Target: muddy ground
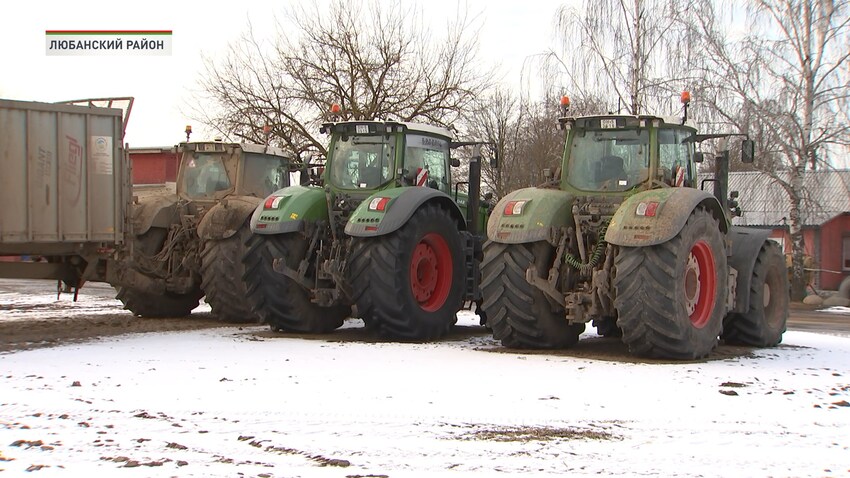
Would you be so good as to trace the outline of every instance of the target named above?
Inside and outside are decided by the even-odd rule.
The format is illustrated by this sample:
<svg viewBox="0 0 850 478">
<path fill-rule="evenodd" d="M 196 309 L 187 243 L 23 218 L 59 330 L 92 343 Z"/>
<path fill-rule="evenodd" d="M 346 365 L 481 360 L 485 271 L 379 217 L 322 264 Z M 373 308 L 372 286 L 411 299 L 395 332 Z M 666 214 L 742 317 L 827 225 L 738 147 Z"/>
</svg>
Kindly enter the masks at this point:
<svg viewBox="0 0 850 478">
<path fill-rule="evenodd" d="M 271 340 L 296 337 L 305 339 L 372 343 L 386 341 L 355 323 L 327 335 L 307 335 L 276 333 L 258 324 L 227 324 L 219 322 L 204 306 L 187 318 L 146 319 L 135 317 L 114 300 L 114 290 L 105 284 L 89 284 L 80 291 L 80 301 L 75 305 L 72 294 L 62 294 L 57 302 L 53 284 L 48 281 L 33 281 L 0 279 L 0 353 L 92 340 L 129 333 L 161 332 L 206 329 L 221 327 L 240 327 L 260 340 Z M 850 316 L 821 312 L 802 304 L 792 304 L 788 330 L 803 330 L 845 335 L 850 335 Z M 523 351 L 523 353 L 542 353 L 560 356 L 627 361 L 633 360 L 626 347 L 617 339 L 592 337 L 583 339 L 574 348 L 563 351 Z M 502 347 L 495 342 L 484 327 L 468 326 L 456 326 L 443 341 L 464 341 L 479 350 L 497 353 L 510 353 L 515 351 Z M 721 345 L 708 359 L 715 360 L 748 355 L 752 348 Z M 34 293 L 49 299 L 34 304 L 14 300 L 16 296 L 27 297 Z"/>
</svg>

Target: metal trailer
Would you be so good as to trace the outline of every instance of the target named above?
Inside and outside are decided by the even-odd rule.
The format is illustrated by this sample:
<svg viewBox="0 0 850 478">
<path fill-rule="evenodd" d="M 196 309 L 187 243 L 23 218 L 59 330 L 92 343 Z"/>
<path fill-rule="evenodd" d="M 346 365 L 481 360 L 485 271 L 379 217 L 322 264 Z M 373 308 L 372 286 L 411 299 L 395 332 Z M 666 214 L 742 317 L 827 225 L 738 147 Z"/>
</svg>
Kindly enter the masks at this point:
<svg viewBox="0 0 850 478">
<path fill-rule="evenodd" d="M 109 259 L 114 258 L 129 232 L 129 216 L 131 200 L 130 167 L 123 143 L 123 112 L 119 109 L 6 100 L 0 100 L 0 256 L 31 256 L 31 261 L 0 262 L 0 278 L 60 279 L 69 288 L 77 288 L 85 281 L 107 281 Z"/>
</svg>

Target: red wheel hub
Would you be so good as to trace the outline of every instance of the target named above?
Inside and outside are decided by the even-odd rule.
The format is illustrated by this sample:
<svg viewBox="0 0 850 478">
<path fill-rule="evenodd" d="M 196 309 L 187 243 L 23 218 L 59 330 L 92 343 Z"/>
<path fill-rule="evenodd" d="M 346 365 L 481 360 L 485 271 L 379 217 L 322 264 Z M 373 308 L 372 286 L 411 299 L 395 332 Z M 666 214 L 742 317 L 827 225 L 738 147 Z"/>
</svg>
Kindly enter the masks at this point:
<svg viewBox="0 0 850 478">
<path fill-rule="evenodd" d="M 410 265 L 410 282 L 413 296 L 423 310 L 430 312 L 436 311 L 444 305 L 448 297 L 452 281 L 452 257 L 448 245 L 443 237 L 436 233 L 429 233 L 423 237 L 413 250 Z"/>
<path fill-rule="evenodd" d="M 707 324 L 715 307 L 716 287 L 716 269 L 713 251 L 707 242 L 700 240 L 691 249 L 685 267 L 684 282 L 685 305 L 690 320 L 694 327 L 701 328 Z"/>
</svg>

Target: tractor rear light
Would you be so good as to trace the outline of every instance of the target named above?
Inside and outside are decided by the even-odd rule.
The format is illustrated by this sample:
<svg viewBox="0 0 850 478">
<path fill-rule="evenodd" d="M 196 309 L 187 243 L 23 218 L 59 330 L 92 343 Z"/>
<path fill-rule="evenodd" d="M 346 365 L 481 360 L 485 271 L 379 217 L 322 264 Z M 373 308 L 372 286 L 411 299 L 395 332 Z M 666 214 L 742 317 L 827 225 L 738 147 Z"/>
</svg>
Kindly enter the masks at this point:
<svg viewBox="0 0 850 478">
<path fill-rule="evenodd" d="M 648 202 L 642 202 L 637 205 L 635 213 L 638 216 L 651 217 L 655 217 L 658 209 L 659 203 L 654 201 Z"/>
<path fill-rule="evenodd" d="M 507 216 L 514 216 L 521 215 L 523 211 L 524 206 L 529 201 L 525 200 L 518 201 L 510 201 L 506 204 L 504 209 L 503 214 Z"/>
<path fill-rule="evenodd" d="M 369 211 L 375 211 L 384 212 L 391 198 L 385 197 L 379 197 L 371 200 L 368 207 Z"/>
<path fill-rule="evenodd" d="M 264 203 L 264 209 L 277 209 L 280 203 L 283 198 L 282 196 L 269 196 Z"/>
</svg>

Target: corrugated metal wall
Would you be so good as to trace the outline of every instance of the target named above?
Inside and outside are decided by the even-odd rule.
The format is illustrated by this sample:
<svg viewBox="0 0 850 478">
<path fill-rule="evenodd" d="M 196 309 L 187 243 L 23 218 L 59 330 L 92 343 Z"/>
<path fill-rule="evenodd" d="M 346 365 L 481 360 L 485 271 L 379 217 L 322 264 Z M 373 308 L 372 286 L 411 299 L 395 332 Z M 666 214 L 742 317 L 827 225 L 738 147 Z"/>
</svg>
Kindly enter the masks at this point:
<svg viewBox="0 0 850 478">
<path fill-rule="evenodd" d="M 0 213 L 0 243 L 99 242 L 121 242 L 123 234 L 125 196 L 123 183 L 127 166 L 123 155 L 121 110 L 0 100 Z"/>
</svg>

